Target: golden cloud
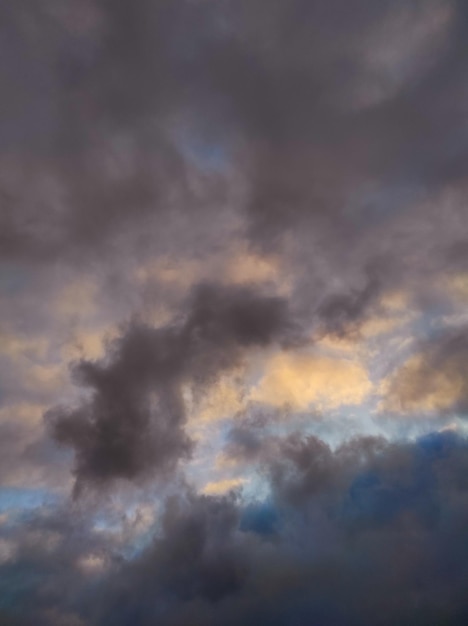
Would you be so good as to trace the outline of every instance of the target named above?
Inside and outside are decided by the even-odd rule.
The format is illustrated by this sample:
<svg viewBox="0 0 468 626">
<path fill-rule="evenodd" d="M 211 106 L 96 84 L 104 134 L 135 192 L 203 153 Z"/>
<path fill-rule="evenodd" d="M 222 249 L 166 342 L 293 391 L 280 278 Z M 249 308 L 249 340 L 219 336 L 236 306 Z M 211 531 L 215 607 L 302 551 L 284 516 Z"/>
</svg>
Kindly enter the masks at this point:
<svg viewBox="0 0 468 626">
<path fill-rule="evenodd" d="M 242 486 L 246 483 L 246 479 L 242 478 L 234 478 L 232 479 L 226 479 L 218 481 L 208 482 L 202 490 L 202 493 L 206 495 L 221 495 L 226 493 L 234 489 L 240 488 Z"/>
<path fill-rule="evenodd" d="M 258 386 L 253 389 L 249 399 L 275 406 L 287 406 L 294 410 L 306 410 L 312 405 L 321 410 L 336 408 L 343 405 L 356 405 L 361 403 L 371 391 L 372 386 L 365 368 L 359 363 L 349 359 L 307 354 L 280 354 L 274 356 L 268 363 L 263 377 Z"/>
</svg>

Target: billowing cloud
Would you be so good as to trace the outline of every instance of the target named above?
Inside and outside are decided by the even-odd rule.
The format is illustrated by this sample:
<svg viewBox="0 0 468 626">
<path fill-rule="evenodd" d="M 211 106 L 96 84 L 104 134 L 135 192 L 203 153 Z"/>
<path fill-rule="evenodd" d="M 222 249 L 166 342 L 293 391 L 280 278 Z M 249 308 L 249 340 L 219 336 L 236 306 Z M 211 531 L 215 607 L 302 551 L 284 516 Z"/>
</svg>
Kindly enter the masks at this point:
<svg viewBox="0 0 468 626">
<path fill-rule="evenodd" d="M 42 0 L 23 0 L 0 5 L 0 92 L 0 621 L 18 626 L 189 626 L 336 624 L 342 626 L 467 623 L 466 474 L 468 220 L 466 207 L 468 11 L 463 0 Z"/>
<path fill-rule="evenodd" d="M 181 323 L 157 329 L 131 323 L 122 337 L 114 342 L 106 358 L 100 362 L 82 361 L 74 366 L 74 376 L 78 384 L 92 392 L 78 407 L 58 407 L 47 414 L 55 436 L 60 443 L 72 446 L 76 452 L 76 472 L 78 480 L 104 482 L 113 478 L 134 479 L 150 470 L 158 470 L 163 473 L 174 468 L 180 458 L 188 458 L 192 445 L 184 430 L 185 410 L 180 384 L 190 381 L 198 385 L 214 379 L 223 369 L 236 365 L 245 349 L 265 346 L 291 338 L 295 330 L 284 301 L 279 298 L 257 295 L 245 288 L 231 288 L 202 285 L 193 294 L 187 316 Z"/>
<path fill-rule="evenodd" d="M 269 459 L 270 494 L 266 500 L 243 504 L 235 494 L 224 496 L 197 496 L 191 492 L 168 499 L 155 537 L 131 558 L 118 557 L 123 545 L 94 531 L 84 520 L 76 521 L 71 514 L 52 511 L 38 515 L 27 527 L 1 528 L 2 537 L 14 547 L 15 557 L 8 557 L 0 566 L 5 588 L 2 602 L 6 615 L 23 623 L 56 624 L 50 616 L 61 616 L 88 625 L 111 623 L 121 626 L 136 620 L 142 624 L 192 624 L 195 620 L 208 624 L 264 623 L 277 624 L 322 620 L 339 624 L 390 624 L 413 617 L 420 625 L 438 619 L 457 626 L 465 619 L 464 581 L 467 573 L 465 542 L 466 538 L 466 443 L 450 432 L 423 438 L 414 443 L 389 444 L 382 440 L 359 439 L 333 452 L 318 439 L 295 436 L 278 445 L 276 457 Z"/>
</svg>

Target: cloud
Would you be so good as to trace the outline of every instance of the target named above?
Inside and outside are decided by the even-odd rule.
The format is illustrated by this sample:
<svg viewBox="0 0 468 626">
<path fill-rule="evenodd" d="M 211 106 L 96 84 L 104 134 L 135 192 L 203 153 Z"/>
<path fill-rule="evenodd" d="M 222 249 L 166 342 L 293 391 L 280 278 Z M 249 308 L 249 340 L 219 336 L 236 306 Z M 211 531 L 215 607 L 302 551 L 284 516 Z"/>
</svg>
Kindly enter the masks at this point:
<svg viewBox="0 0 468 626">
<path fill-rule="evenodd" d="M 459 263 L 455 258 L 467 235 L 463 220 L 463 147 L 458 139 L 463 120 L 463 84 L 464 8 L 455 1 L 432 0 L 427 4 L 382 2 L 376 7 L 367 0 L 313 2 L 304 13 L 303 2 L 184 2 L 175 10 L 168 0 L 70 3 L 64 8 L 49 0 L 40 8 L 28 0 L 21 11 L 14 7 L 3 11 L 5 57 L 15 59 L 3 79 L 6 97 L 0 130 L 6 148 L 0 156 L 0 188 L 2 192 L 2 259 L 35 273 L 39 266 L 72 265 L 76 272 L 76 285 L 87 285 L 81 267 L 118 274 L 136 310 L 157 291 L 166 293 L 160 310 L 172 310 L 174 284 L 184 292 L 200 279 L 200 257 L 213 253 L 222 270 L 210 269 L 206 277 L 246 284 L 270 282 L 298 304 L 311 327 L 320 323 L 324 333 L 351 334 L 371 314 L 379 292 L 407 287 L 432 292 L 432 278 Z M 61 306 L 72 312 L 83 305 L 64 292 Z M 160 264 L 167 258 L 178 260 L 170 269 Z M 16 89 L 11 89 L 12 74 L 21 78 Z M 232 259 L 233 241 L 242 252 Z"/>
<path fill-rule="evenodd" d="M 67 486 L 69 478 L 66 468 L 67 464 L 59 450 L 54 446 L 44 428 L 42 418 L 46 405 L 21 403 L 5 405 L 0 409 L 1 457 L 0 465 L 1 487 L 60 490 Z"/>
<path fill-rule="evenodd" d="M 208 387 L 203 394 L 199 402 L 192 411 L 192 419 L 196 422 L 209 423 L 215 421 L 224 419 L 237 413 L 245 407 L 245 403 L 243 385 L 244 372 L 231 372 L 220 378 L 216 381 L 214 385 Z"/>
<path fill-rule="evenodd" d="M 318 315 L 325 327 L 326 334 L 335 334 L 339 336 L 351 331 L 356 323 L 362 321 L 365 313 L 371 304 L 376 298 L 379 292 L 379 281 L 375 278 L 370 278 L 364 288 L 349 294 L 335 294 L 327 298 L 321 305 L 318 311 Z"/>
<path fill-rule="evenodd" d="M 464 623 L 466 612 L 464 582 L 466 575 L 466 479 L 467 454 L 466 441 L 449 432 L 432 434 L 411 443 L 389 443 L 382 439 L 355 439 L 333 452 L 321 440 L 297 434 L 280 443 L 265 467 L 269 474 L 270 493 L 266 500 L 246 504 L 233 493 L 224 497 L 197 495 L 189 490 L 167 500 L 156 531 L 150 542 L 130 558 L 118 557 L 122 546 L 109 536 L 94 533 L 86 516 L 53 509 L 36 514 L 25 527 L 22 523 L 0 529 L 2 538 L 16 544 L 15 558 L 0 565 L 5 591 L 2 595 L 3 610 L 27 623 L 50 624 L 47 615 L 70 615 L 87 625 L 111 623 L 122 626 L 136 620 L 141 624 L 189 624 L 196 620 L 208 624 L 280 624 L 322 620 L 339 624 L 393 624 L 399 620 L 423 624 L 434 619 L 455 625 Z M 107 562 L 105 569 L 86 565 Z"/>
<path fill-rule="evenodd" d="M 186 417 L 181 385 L 186 381 L 198 386 L 216 380 L 221 372 L 238 364 L 246 349 L 262 347 L 290 340 L 296 331 L 285 302 L 277 297 L 261 296 L 246 288 L 202 285 L 193 291 L 186 318 L 179 323 L 160 328 L 153 328 L 135 323 L 130 324 L 121 337 L 114 341 L 106 357 L 96 362 L 83 360 L 73 366 L 76 383 L 90 391 L 78 407 L 58 407 L 49 411 L 46 417 L 57 441 L 75 449 L 77 488 L 84 481 L 103 483 L 115 478 L 135 479 L 151 471 L 163 474 L 173 470 L 180 459 L 189 457 L 193 445 L 184 431 Z"/>
<path fill-rule="evenodd" d="M 339 260 L 343 242 L 366 243 L 367 234 L 375 229 L 374 208 L 349 207 L 346 199 L 371 186 L 430 185 L 458 178 L 463 155 L 455 144 L 462 113 L 451 104 L 462 92 L 463 7 L 457 2 L 435 0 L 424 5 L 383 2 L 376 8 L 367 0 L 313 2 L 305 13 L 301 2 L 184 3 L 175 9 L 167 0 L 70 3 L 63 9 L 50 0 L 39 9 L 33 2 L 3 10 L 4 55 L 15 60 L 2 79 L 6 97 L 0 132 L 5 148 L 2 160 L 4 209 L 2 216 L 3 255 L 24 260 L 79 258 L 111 251 L 114 244 L 140 248 L 149 225 L 153 238 L 180 212 L 192 227 L 201 219 L 207 231 L 213 216 L 205 206 L 213 195 L 214 169 L 201 180 L 202 202 L 191 184 L 199 151 L 203 163 L 203 150 L 225 155 L 219 162 L 236 171 L 250 189 L 246 216 L 251 236 L 272 247 L 284 231 L 301 230 L 306 237 L 317 231 L 320 248 Z M 179 139 L 180 126 L 194 136 L 195 158 L 186 159 L 188 138 Z M 356 110 L 356 100 L 362 100 L 369 111 Z M 35 218 L 37 205 L 42 207 L 41 219 Z M 12 76 L 22 78 L 13 90 Z M 294 45 L 285 46 L 294 31 Z M 410 164 L 422 160 L 419 170 Z M 235 206 L 239 218 L 244 208 Z M 425 116 L 417 115 L 424 104 Z M 7 146 L 16 145 L 15 155 Z"/>
<path fill-rule="evenodd" d="M 235 479 L 226 479 L 218 481 L 212 481 L 206 484 L 203 488 L 202 493 L 206 495 L 221 495 L 238 488 L 243 486 L 242 485 L 246 482 L 245 479 L 239 478 Z"/>
<path fill-rule="evenodd" d="M 393 411 L 399 413 L 440 414 L 465 413 L 467 409 L 467 389 L 464 376 L 468 355 L 468 347 L 465 328 L 451 330 L 446 330 L 419 346 L 419 350 L 383 382 L 382 410 Z"/>
<path fill-rule="evenodd" d="M 454 626 L 467 623 L 466 440 L 452 432 L 420 434 L 452 422 L 462 434 L 467 402 L 464 304 L 468 261 L 466 104 L 468 9 L 462 0 L 58 0 L 0 3 L 0 52 L 6 63 L 0 74 L 0 293 L 2 303 L 0 378 L 0 465 L 3 487 L 42 490 L 35 506 L 12 507 L 0 516 L 0 620 L 23 626 L 180 626 L 333 624 L 351 626 L 442 623 Z M 66 499 L 73 480 L 79 498 Z M 351 431 L 358 438 L 339 447 Z M 36 417 L 46 408 L 46 427 Z"/>
<path fill-rule="evenodd" d="M 264 376 L 250 394 L 252 400 L 265 403 L 274 406 L 287 406 L 294 411 L 303 411 L 313 406 L 324 409 L 332 409 L 344 405 L 360 404 L 371 390 L 372 386 L 365 369 L 361 364 L 355 361 L 342 358 L 331 358 L 317 354 L 297 353 L 275 354 L 266 364 Z"/>
</svg>

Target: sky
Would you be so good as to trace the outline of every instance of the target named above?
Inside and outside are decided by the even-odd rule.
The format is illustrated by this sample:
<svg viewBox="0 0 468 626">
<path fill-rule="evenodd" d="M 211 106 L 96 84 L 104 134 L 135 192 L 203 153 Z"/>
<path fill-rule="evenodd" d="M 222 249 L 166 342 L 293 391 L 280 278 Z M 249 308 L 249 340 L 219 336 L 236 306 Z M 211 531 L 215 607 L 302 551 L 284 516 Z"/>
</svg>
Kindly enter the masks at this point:
<svg viewBox="0 0 468 626">
<path fill-rule="evenodd" d="M 468 320 L 468 4 L 461 0 L 17 0 L 0 3 L 0 534 L 0 625 L 20 626 L 462 626 L 468 623 Z"/>
</svg>

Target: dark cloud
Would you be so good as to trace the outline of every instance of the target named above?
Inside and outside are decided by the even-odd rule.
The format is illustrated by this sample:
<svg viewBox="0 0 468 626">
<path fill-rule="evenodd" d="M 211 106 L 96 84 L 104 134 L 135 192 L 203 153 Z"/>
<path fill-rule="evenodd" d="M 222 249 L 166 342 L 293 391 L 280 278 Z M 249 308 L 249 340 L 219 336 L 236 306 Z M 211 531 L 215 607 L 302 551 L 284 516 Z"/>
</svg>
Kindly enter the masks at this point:
<svg viewBox="0 0 468 626">
<path fill-rule="evenodd" d="M 406 2 L 332 1 L 180 2 L 176 6 L 167 0 L 71 1 L 64 5 L 50 0 L 40 5 L 28 0 L 2 10 L 3 57 L 12 60 L 0 78 L 4 99 L 0 125 L 3 149 L 0 153 L 0 254 L 4 260 L 36 268 L 38 261 L 110 272 L 117 261 L 129 272 L 132 261 L 165 254 L 191 256 L 220 248 L 220 234 L 229 222 L 255 247 L 284 255 L 293 277 L 292 298 L 302 307 L 304 320 L 313 325 L 317 318 L 322 331 L 343 334 L 354 332 L 386 289 L 405 286 L 424 293 L 434 291 L 434 276 L 459 267 L 458 252 L 468 238 L 464 216 L 464 142 L 466 11 L 461 2 L 440 0 Z M 438 204 L 450 202 L 442 219 Z M 368 269 L 378 266 L 377 278 Z"/>
<path fill-rule="evenodd" d="M 284 624 L 317 623 L 390 625 L 399 621 L 420 624 L 463 624 L 467 614 L 465 587 L 467 574 L 466 533 L 467 443 L 452 433 L 434 433 L 412 443 L 389 443 L 382 440 L 355 440 L 333 452 L 321 441 L 296 435 L 283 443 L 271 467 L 271 494 L 267 501 L 245 504 L 234 493 L 223 498 L 192 495 L 190 491 L 168 500 L 153 540 L 131 559 L 118 557 L 118 546 L 104 535 L 93 532 L 84 515 L 70 523 L 73 513 L 44 513 L 2 532 L 2 539 L 15 539 L 16 555 L 1 566 L 3 610 L 24 619 L 24 623 L 55 624 L 49 616 L 70 616 L 87 625 L 104 624 L 179 624 Z M 99 554 L 106 566 L 98 573 L 84 572 L 82 556 Z"/>
<path fill-rule="evenodd" d="M 57 441 L 74 448 L 76 453 L 76 472 L 78 481 L 104 482 L 113 478 L 135 479 L 151 470 L 164 474 L 175 467 L 179 459 L 189 457 L 192 445 L 184 431 L 185 413 L 181 387 L 182 382 L 191 382 L 197 386 L 215 380 L 222 371 L 237 364 L 246 349 L 290 341 L 298 332 L 291 319 L 286 302 L 280 298 L 260 295 L 247 288 L 219 287 L 206 284 L 194 289 L 185 319 L 162 328 L 155 328 L 133 323 L 111 347 L 106 358 L 102 362 L 81 361 L 72 368 L 77 384 L 89 390 L 87 398 L 77 408 L 55 408 L 47 414 Z"/>
<path fill-rule="evenodd" d="M 169 603 L 174 599 L 182 599 L 187 603 L 199 598 L 215 604 L 225 598 L 237 593 L 244 583 L 247 561 L 242 537 L 238 533 L 239 513 L 234 500 L 190 496 L 185 502 L 177 498 L 169 501 L 162 521 L 162 535 L 131 565 L 136 586 L 140 590 L 142 601 L 134 604 L 132 610 L 144 621 L 147 617 L 143 608 L 146 603 L 144 599 L 156 585 L 162 596 L 166 596 Z M 129 609 L 128 598 L 122 596 L 121 610 L 125 613 Z M 123 572 L 121 583 L 126 588 L 127 573 Z"/>
<path fill-rule="evenodd" d="M 2 9 L 3 57 L 11 60 L 2 78 L 4 98 L 0 135 L 4 136 L 2 160 L 2 255 L 23 258 L 83 256 L 136 231 L 140 235 L 156 215 L 170 221 L 169 205 L 174 209 L 174 192 L 179 189 L 177 206 L 191 223 L 194 213 L 210 227 L 204 209 L 198 205 L 194 194 L 187 188 L 187 164 L 172 130 L 186 126 L 207 143 L 232 155 L 232 164 L 250 183 L 247 209 L 248 230 L 255 241 L 273 247 L 287 231 L 320 240 L 318 248 L 309 251 L 308 270 L 322 253 L 340 262 L 341 272 L 347 272 L 342 247 L 366 247 L 353 260 L 359 267 L 373 259 L 365 234 L 392 220 L 404 202 L 393 190 L 414 186 L 430 192 L 463 179 L 464 148 L 460 140 L 463 115 L 466 36 L 463 4 L 449 1 L 372 3 L 368 0 L 296 2 L 180 2 L 137 0 L 70 2 L 63 6 L 53 0 L 38 5 L 27 1 Z M 385 198 L 360 206 L 370 187 L 391 198 L 389 210 Z M 386 51 L 401 48 L 403 39 L 408 48 L 392 60 Z"/>
<path fill-rule="evenodd" d="M 110 554 L 110 544 L 101 536 L 93 532 L 90 522 L 79 509 L 53 508 L 44 507 L 28 515 L 11 519 L 1 528 L 2 540 L 12 547 L 12 556 L 2 561 L 0 614 L 7 624 L 26 626 L 35 623 L 45 626 L 77 626 L 82 624 L 76 605 L 92 587 L 94 581 L 90 583 L 81 564 L 81 559 L 90 557 L 106 559 Z M 26 607 L 23 600 L 29 598 Z"/>
<path fill-rule="evenodd" d="M 128 610 L 123 625 L 137 617 L 144 625 L 157 617 L 170 624 L 190 624 L 194 619 L 209 624 L 263 623 L 276 624 L 315 622 L 346 624 L 387 624 L 408 620 L 423 624 L 445 620 L 450 624 L 461 624 L 467 612 L 462 585 L 466 574 L 466 554 L 458 553 L 458 544 L 464 532 L 461 527 L 468 511 L 462 501 L 467 482 L 462 479 L 466 464 L 466 445 L 455 436 L 435 434 L 412 444 L 389 445 L 383 441 L 356 441 L 333 454 L 320 440 L 297 438 L 286 443 L 278 456 L 272 476 L 272 502 L 243 509 L 230 498 L 221 500 L 203 498 L 169 510 L 164 543 L 158 540 L 136 564 L 135 587 L 138 599 L 132 603 L 134 588 L 106 617 L 110 620 Z M 162 604 L 149 608 L 140 575 L 145 580 L 160 581 Z M 288 475 L 287 481 L 277 478 L 280 464 Z M 129 603 L 135 607 L 135 613 L 128 612 Z M 168 612 L 159 613 L 163 604 Z"/>
<path fill-rule="evenodd" d="M 185 75 L 190 75 L 190 64 L 181 62 L 183 43 L 189 33 L 188 24 L 195 8 L 186 3 L 177 8 L 167 2 L 70 2 L 65 6 L 50 0 L 39 6 L 26 0 L 19 6 L 2 9 L 2 55 L 9 61 L 0 79 L 5 96 L 0 117 L 0 135 L 3 147 L 0 153 L 1 225 L 2 258 L 22 262 L 78 261 L 111 253 L 115 244 L 134 251 L 148 242 L 147 230 L 150 225 L 153 240 L 159 229 L 153 220 L 163 212 L 168 223 L 174 218 L 167 210 L 178 211 L 185 205 L 201 211 L 196 194 L 189 191 L 186 166 L 180 149 L 173 143 L 171 118 L 185 105 Z M 204 204 L 214 191 L 213 184 L 205 178 Z M 214 195 L 219 203 L 225 194 L 219 188 Z"/>
</svg>

